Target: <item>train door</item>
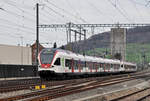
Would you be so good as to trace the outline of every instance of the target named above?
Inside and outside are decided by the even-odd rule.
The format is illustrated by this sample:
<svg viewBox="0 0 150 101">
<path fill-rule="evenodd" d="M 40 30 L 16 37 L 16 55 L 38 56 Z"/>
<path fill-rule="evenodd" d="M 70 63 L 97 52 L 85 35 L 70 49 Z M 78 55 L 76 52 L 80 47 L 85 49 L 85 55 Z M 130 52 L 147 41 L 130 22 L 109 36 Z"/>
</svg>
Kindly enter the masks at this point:
<svg viewBox="0 0 150 101">
<path fill-rule="evenodd" d="M 71 62 L 71 70 L 73 74 L 74 72 L 74 59 L 72 59 Z"/>
<path fill-rule="evenodd" d="M 95 63 L 95 72 L 97 72 L 98 67 L 97 64 L 99 63 Z"/>
<path fill-rule="evenodd" d="M 104 72 L 106 72 L 106 64 L 105 63 L 103 64 Z"/>
<path fill-rule="evenodd" d="M 117 72 L 118 71 L 117 64 L 114 64 L 114 71 Z"/>
<path fill-rule="evenodd" d="M 65 68 L 66 68 L 65 72 L 71 72 L 71 66 L 72 60 L 70 59 L 65 59 Z"/>
<path fill-rule="evenodd" d="M 65 72 L 65 58 L 63 56 L 61 59 L 61 71 Z"/>
<path fill-rule="evenodd" d="M 102 71 L 102 67 L 100 62 L 99 64 L 99 69 L 100 73 Z"/>
<path fill-rule="evenodd" d="M 121 70 L 119 71 L 125 71 L 123 64 L 120 64 L 120 68 Z"/>
<path fill-rule="evenodd" d="M 64 72 L 62 71 L 61 62 L 61 58 L 58 57 L 55 61 L 54 63 L 55 71 L 58 72 Z"/>
<path fill-rule="evenodd" d="M 81 71 L 81 61 L 79 59 L 78 63 L 78 67 L 80 73 Z"/>
<path fill-rule="evenodd" d="M 104 72 L 103 63 L 100 63 L 100 72 Z"/>
<path fill-rule="evenodd" d="M 90 72 L 92 72 L 93 67 L 93 63 L 91 61 L 90 66 Z"/>
<path fill-rule="evenodd" d="M 79 68 L 78 65 L 78 60 L 74 60 L 74 72 L 79 72 L 78 69 Z"/>
</svg>

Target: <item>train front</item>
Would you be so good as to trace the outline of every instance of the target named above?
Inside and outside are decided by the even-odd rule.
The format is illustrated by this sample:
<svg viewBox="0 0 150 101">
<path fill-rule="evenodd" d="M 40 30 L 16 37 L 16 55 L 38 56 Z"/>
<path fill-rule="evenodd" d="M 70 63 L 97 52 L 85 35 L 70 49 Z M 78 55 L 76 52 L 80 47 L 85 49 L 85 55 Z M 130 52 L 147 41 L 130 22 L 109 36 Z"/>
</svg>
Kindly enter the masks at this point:
<svg viewBox="0 0 150 101">
<path fill-rule="evenodd" d="M 40 53 L 38 58 L 39 62 L 38 71 L 40 77 L 43 78 L 47 78 L 55 76 L 54 75 L 53 65 L 52 64 L 54 60 L 56 54 L 56 50 L 54 49 L 43 49 Z"/>
</svg>

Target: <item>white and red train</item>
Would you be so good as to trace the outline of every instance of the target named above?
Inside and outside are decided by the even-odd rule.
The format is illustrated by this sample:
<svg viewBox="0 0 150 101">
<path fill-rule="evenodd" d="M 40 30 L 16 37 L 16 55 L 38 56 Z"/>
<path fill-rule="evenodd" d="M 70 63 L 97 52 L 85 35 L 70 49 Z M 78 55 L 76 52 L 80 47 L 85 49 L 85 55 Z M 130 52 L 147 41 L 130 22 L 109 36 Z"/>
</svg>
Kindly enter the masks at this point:
<svg viewBox="0 0 150 101">
<path fill-rule="evenodd" d="M 137 71 L 137 67 L 136 64 L 131 63 L 118 60 L 110 59 L 106 59 L 98 57 L 89 56 L 77 54 L 70 51 L 59 49 L 43 49 L 40 53 L 38 58 L 39 60 L 39 62 L 38 71 L 41 78 L 51 78 L 61 75 L 60 77 L 65 76 L 82 75 L 86 75 L 101 74 L 112 73 L 129 72 L 133 72 Z"/>
</svg>

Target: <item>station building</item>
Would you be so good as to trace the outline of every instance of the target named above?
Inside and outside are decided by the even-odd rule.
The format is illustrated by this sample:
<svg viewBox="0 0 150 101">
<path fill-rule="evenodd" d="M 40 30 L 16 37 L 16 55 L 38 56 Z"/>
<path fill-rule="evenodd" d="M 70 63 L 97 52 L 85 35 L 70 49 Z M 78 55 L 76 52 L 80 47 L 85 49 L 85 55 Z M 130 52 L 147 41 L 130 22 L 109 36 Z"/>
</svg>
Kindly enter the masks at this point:
<svg viewBox="0 0 150 101">
<path fill-rule="evenodd" d="M 35 43 L 31 45 L 32 53 L 32 65 L 35 65 L 36 63 L 36 49 L 37 45 L 36 47 L 36 41 Z M 45 48 L 40 44 L 39 45 L 39 52 L 43 49 Z"/>
</svg>

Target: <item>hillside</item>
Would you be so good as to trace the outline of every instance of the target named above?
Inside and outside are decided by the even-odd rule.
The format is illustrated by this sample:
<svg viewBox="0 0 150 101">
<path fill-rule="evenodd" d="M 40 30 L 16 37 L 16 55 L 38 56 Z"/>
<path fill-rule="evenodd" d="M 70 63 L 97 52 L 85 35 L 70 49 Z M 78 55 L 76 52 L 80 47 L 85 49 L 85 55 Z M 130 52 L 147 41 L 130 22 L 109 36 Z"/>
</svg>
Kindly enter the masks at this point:
<svg viewBox="0 0 150 101">
<path fill-rule="evenodd" d="M 150 62 L 150 45 L 148 44 L 140 44 L 138 43 L 134 44 L 136 43 L 131 44 L 133 43 L 129 43 L 127 44 L 126 53 L 126 61 L 134 62 L 139 64 L 148 63 Z M 86 55 L 93 55 L 107 58 L 111 58 L 110 51 L 110 49 L 108 48 L 97 48 L 90 50 L 86 51 Z"/>
<path fill-rule="evenodd" d="M 148 62 L 150 61 L 149 57 L 150 58 L 150 27 L 146 27 L 148 26 L 144 27 L 140 27 L 129 29 L 127 31 L 127 52 L 126 57 L 127 61 L 130 61 L 140 63 L 144 61 Z M 110 48 L 109 50 L 110 44 L 110 32 L 103 32 L 105 33 L 101 33 L 94 35 L 86 40 L 87 41 L 81 41 L 76 43 L 72 43 L 72 51 L 77 52 L 83 53 L 84 49 L 86 53 L 86 54 L 91 55 L 104 56 L 104 54 L 109 54 L 105 56 L 108 58 L 112 57 L 108 55 L 110 55 Z M 143 55 L 147 54 L 145 55 L 147 55 L 145 60 L 141 60 L 144 59 L 143 56 Z"/>
<path fill-rule="evenodd" d="M 101 33 L 94 35 L 86 40 L 85 42 L 83 41 L 75 43 L 77 44 L 72 43 L 73 45 L 73 49 L 79 49 L 81 50 L 79 51 L 86 50 L 90 50 L 94 48 L 108 48 L 110 45 L 110 32 L 103 32 L 105 33 Z M 127 31 L 127 43 L 150 43 L 150 27 L 139 27 L 135 28 L 129 29 Z M 75 51 L 77 50 L 73 50 Z"/>
</svg>

